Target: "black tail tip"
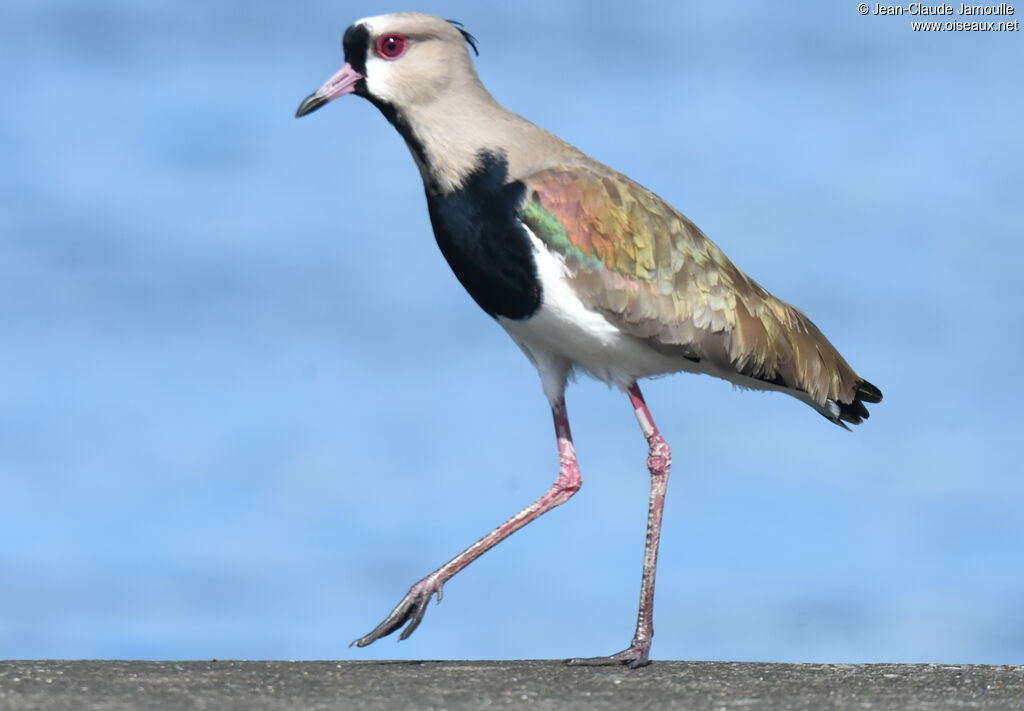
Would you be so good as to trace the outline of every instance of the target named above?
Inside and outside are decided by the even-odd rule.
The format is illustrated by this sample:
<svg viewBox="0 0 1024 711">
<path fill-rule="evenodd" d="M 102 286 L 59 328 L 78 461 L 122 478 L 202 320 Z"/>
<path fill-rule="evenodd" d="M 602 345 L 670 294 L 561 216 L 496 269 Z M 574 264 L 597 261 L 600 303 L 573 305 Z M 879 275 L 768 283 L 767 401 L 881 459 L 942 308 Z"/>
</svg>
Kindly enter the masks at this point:
<svg viewBox="0 0 1024 711">
<path fill-rule="evenodd" d="M 860 424 L 870 416 L 864 403 L 878 403 L 882 401 L 883 395 L 879 388 L 867 381 L 863 380 L 857 383 L 856 389 L 853 400 L 848 403 L 837 403 L 839 410 L 839 420 L 853 424 Z"/>
<path fill-rule="evenodd" d="M 882 401 L 883 397 L 882 393 L 879 388 L 867 381 L 862 380 L 857 385 L 856 398 L 865 402 L 878 403 Z"/>
</svg>

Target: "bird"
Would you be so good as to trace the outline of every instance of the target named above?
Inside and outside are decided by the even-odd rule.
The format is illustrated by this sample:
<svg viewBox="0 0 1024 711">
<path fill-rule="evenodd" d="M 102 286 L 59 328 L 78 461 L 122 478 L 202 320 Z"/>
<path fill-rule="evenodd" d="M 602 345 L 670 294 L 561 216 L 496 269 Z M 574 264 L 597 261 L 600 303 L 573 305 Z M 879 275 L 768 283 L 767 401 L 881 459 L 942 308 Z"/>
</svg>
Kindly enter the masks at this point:
<svg viewBox="0 0 1024 711">
<path fill-rule="evenodd" d="M 746 275 L 689 219 L 653 192 L 499 104 L 480 80 L 469 51 L 479 54 L 477 40 L 458 22 L 411 11 L 365 18 L 350 25 L 343 35 L 344 66 L 299 105 L 296 117 L 305 116 L 340 97 L 353 93 L 374 104 L 404 139 L 422 178 L 430 220 L 439 250 L 471 298 L 505 330 L 537 370 L 552 413 L 560 471 L 549 489 L 532 503 L 414 585 L 379 625 L 352 643 L 361 648 L 400 629 L 404 640 L 420 625 L 430 599 L 441 600 L 445 583 L 472 561 L 517 530 L 573 497 L 582 484 L 565 401 L 566 385 L 577 372 L 588 374 L 626 393 L 647 444 L 650 490 L 639 608 L 634 636 L 626 649 L 607 656 L 569 659 L 569 664 L 644 666 L 650 662 L 656 568 L 665 495 L 673 455 L 648 407 L 637 381 L 643 378 L 681 372 L 713 375 L 743 388 L 787 393 L 838 425 L 859 424 L 870 415 L 865 405 L 882 401 L 882 391 L 858 375 L 809 318 Z"/>
</svg>

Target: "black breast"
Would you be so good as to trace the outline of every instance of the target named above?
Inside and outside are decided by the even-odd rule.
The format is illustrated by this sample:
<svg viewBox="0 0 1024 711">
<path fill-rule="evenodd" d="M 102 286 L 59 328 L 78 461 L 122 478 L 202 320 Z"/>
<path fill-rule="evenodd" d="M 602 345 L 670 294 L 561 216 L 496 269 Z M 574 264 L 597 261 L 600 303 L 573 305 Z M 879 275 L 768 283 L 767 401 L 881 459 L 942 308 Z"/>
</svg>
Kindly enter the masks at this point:
<svg viewBox="0 0 1024 711">
<path fill-rule="evenodd" d="M 480 153 L 478 165 L 457 190 L 441 195 L 427 194 L 429 212 L 438 245 L 456 276 L 479 306 L 492 316 L 501 316 L 513 319 L 524 319 L 536 312 L 541 302 L 541 289 L 531 243 L 525 229 L 515 217 L 524 193 L 524 185 L 518 181 L 507 184 L 507 159 L 489 152 Z"/>
</svg>

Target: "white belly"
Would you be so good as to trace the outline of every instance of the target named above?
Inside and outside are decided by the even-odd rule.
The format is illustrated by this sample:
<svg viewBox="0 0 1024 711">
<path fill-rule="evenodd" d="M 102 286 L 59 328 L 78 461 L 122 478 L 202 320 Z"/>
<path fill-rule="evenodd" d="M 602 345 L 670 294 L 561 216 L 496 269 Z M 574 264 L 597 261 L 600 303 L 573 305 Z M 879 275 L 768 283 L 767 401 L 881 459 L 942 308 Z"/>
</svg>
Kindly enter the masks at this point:
<svg viewBox="0 0 1024 711">
<path fill-rule="evenodd" d="M 604 382 L 616 385 L 624 390 L 641 377 L 675 372 L 686 368 L 685 360 L 667 356 L 650 347 L 642 340 L 623 332 L 600 314 L 586 308 L 568 283 L 563 258 L 552 253 L 530 232 L 538 274 L 542 287 L 542 303 L 538 311 L 526 320 L 514 320 L 498 317 L 498 321 L 537 367 L 549 399 L 561 397 L 567 376 L 573 368 L 581 368 Z"/>
</svg>

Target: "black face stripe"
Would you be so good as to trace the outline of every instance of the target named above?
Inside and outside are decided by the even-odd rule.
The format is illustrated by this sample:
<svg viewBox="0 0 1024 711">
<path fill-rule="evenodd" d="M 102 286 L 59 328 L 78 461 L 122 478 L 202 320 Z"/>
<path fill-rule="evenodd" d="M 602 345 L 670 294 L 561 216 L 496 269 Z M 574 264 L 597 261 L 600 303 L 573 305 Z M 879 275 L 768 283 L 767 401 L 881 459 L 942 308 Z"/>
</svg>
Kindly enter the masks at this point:
<svg viewBox="0 0 1024 711">
<path fill-rule="evenodd" d="M 534 314 L 541 305 L 542 292 L 530 239 L 516 215 L 526 189 L 519 180 L 506 184 L 508 164 L 506 157 L 490 152 L 481 152 L 475 169 L 457 189 L 442 195 L 428 193 L 428 209 L 438 245 L 456 276 L 479 306 L 491 316 L 502 316 L 512 319 L 524 319 Z"/>
<path fill-rule="evenodd" d="M 410 150 L 419 162 L 424 165 L 428 163 L 426 154 L 422 143 L 414 133 L 410 125 L 391 103 L 383 101 L 365 91 L 365 79 L 359 82 L 356 93 L 363 96 L 379 109 L 384 116 L 396 129 L 406 142 Z M 364 91 L 360 92 L 358 88 L 359 84 L 363 86 Z"/>
<path fill-rule="evenodd" d="M 366 83 L 367 72 L 366 66 L 371 43 L 369 28 L 363 24 L 353 24 L 345 31 L 342 43 L 346 62 L 357 72 L 363 76 L 355 85 L 353 93 L 367 99 L 378 108 L 388 121 L 395 127 L 405 140 L 410 149 L 421 163 L 426 164 L 426 157 L 422 144 L 414 134 L 404 117 L 400 115 L 395 106 L 370 94 Z"/>
<path fill-rule="evenodd" d="M 365 78 L 366 74 L 366 65 L 370 44 L 370 36 L 368 28 L 362 24 L 353 24 L 345 32 L 342 44 L 346 62 L 350 64 L 353 69 Z M 365 91 L 365 80 L 358 82 L 363 85 Z"/>
</svg>

